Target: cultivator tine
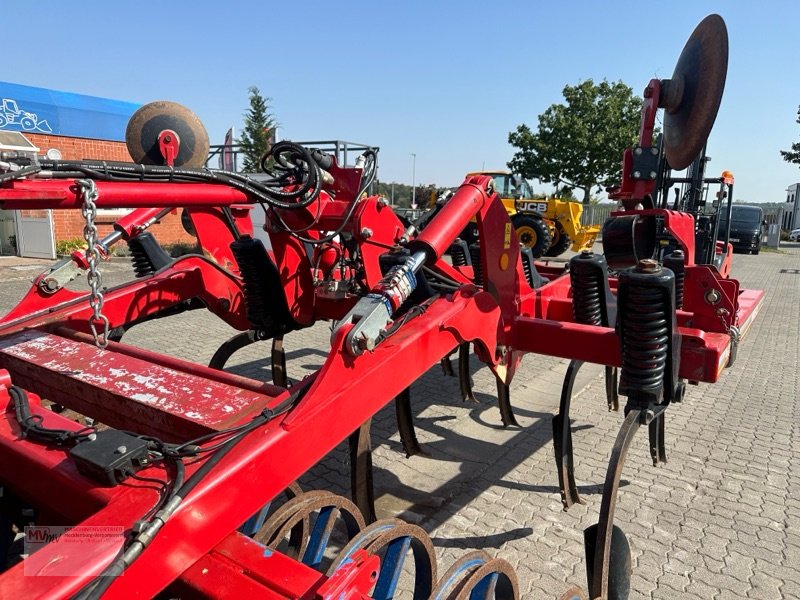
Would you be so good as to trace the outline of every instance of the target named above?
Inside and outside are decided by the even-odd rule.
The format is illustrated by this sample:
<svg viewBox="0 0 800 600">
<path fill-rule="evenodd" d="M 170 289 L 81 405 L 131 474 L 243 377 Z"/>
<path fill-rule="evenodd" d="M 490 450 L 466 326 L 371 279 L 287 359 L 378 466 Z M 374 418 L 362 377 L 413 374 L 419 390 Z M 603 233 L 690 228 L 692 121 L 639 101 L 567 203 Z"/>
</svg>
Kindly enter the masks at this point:
<svg viewBox="0 0 800 600">
<path fill-rule="evenodd" d="M 605 371 L 606 393 L 609 411 L 619 411 L 618 381 L 618 371 L 617 367 L 606 366 Z"/>
<path fill-rule="evenodd" d="M 408 458 L 414 455 L 420 454 L 426 456 L 430 455 L 421 448 L 416 435 L 411 407 L 410 388 L 405 388 L 395 399 L 396 417 L 402 445 L 407 457 Z"/>
<path fill-rule="evenodd" d="M 259 339 L 257 330 L 250 330 L 235 335 L 220 346 L 212 357 L 208 366 L 214 369 L 222 370 L 232 355 L 239 350 L 255 342 Z"/>
<path fill-rule="evenodd" d="M 587 576 L 591 598 L 602 598 L 608 600 L 623 600 L 627 598 L 630 588 L 631 557 L 627 540 L 623 531 L 613 523 L 619 483 L 626 456 L 631 443 L 642 421 L 643 411 L 636 409 L 629 411 L 618 433 L 612 452 L 605 481 L 599 520 L 597 525 L 591 526 L 585 530 L 585 541 Z"/>
<path fill-rule="evenodd" d="M 453 367 L 451 357 L 455 352 L 455 350 L 440 360 L 440 363 L 444 376 L 454 377 L 455 373 Z"/>
<path fill-rule="evenodd" d="M 274 385 L 282 387 L 288 387 L 288 382 L 286 365 L 285 352 L 283 348 L 283 336 L 275 336 L 272 341 L 271 358 L 271 367 L 272 381 Z"/>
<path fill-rule="evenodd" d="M 653 461 L 653 465 L 656 466 L 660 463 L 667 463 L 665 444 L 665 413 L 663 412 L 649 423 L 649 441 L 651 456 Z"/>
<path fill-rule="evenodd" d="M 585 504 L 577 489 L 574 473 L 574 461 L 569 412 L 574 383 L 578 372 L 584 362 L 572 359 L 566 372 L 562 388 L 559 411 L 552 419 L 554 448 L 562 503 L 565 511 L 576 503 Z"/>
<path fill-rule="evenodd" d="M 458 367 L 460 388 L 462 401 L 469 401 L 475 403 L 479 403 L 474 395 L 472 387 L 472 381 L 469 369 L 470 345 L 468 341 L 459 345 Z"/>
<path fill-rule="evenodd" d="M 371 420 L 370 418 L 349 436 L 351 480 L 351 492 L 353 501 L 360 511 L 367 523 L 371 523 L 377 520 L 374 499 L 373 470 L 371 451 L 370 430 Z"/>
<path fill-rule="evenodd" d="M 503 425 L 507 427 L 511 425 L 520 427 L 513 413 L 513 409 L 510 400 L 510 392 L 509 385 L 504 382 L 498 377 L 496 377 L 498 394 L 498 401 Z"/>
</svg>

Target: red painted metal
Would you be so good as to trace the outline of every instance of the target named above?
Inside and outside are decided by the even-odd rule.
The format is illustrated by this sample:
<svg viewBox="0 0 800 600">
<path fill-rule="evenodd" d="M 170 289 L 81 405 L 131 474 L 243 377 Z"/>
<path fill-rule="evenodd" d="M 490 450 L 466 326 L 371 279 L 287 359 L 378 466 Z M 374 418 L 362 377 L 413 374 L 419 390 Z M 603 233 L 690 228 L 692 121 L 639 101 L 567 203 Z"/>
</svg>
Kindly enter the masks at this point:
<svg viewBox="0 0 800 600">
<path fill-rule="evenodd" d="M 161 153 L 164 158 L 166 166 L 174 166 L 174 162 L 179 152 L 179 138 L 176 132 L 168 129 L 160 132 L 158 138 L 159 148 Z"/>
<path fill-rule="evenodd" d="M 526 351 L 616 366 L 621 362 L 619 339 L 614 329 L 573 323 L 570 283 L 561 267 L 540 267 L 551 282 L 534 291 L 524 278 L 518 242 L 504 207 L 490 190 L 487 176 L 469 178 L 408 248 L 426 251 L 426 267 L 450 279 L 456 289 L 430 300 L 423 311 L 370 351 L 354 358 L 345 348 L 346 327 L 335 332 L 326 362 L 312 377 L 286 390 L 114 342 L 99 351 L 88 334 L 89 296 L 62 289 L 48 295 L 34 286 L 19 305 L 0 321 L 0 400 L 6 407 L 5 419 L 0 419 L 0 482 L 64 523 L 132 525 L 157 501 L 152 486 L 132 480 L 113 488 L 102 488 L 80 475 L 64 452 L 20 438 L 5 390 L 11 381 L 31 390 L 31 409 L 51 427 L 76 428 L 76 423 L 41 407 L 40 395 L 117 427 L 180 441 L 245 422 L 266 407 L 273 407 L 307 383 L 307 391 L 290 411 L 246 436 L 191 492 L 144 553 L 109 587 L 107 598 L 151 597 L 166 589 L 213 597 L 222 593 L 269 598 L 366 598 L 377 558 L 363 555 L 330 580 L 277 553 L 264 556 L 264 548 L 233 531 L 459 344 L 472 341 L 478 357 L 508 384 Z M 387 251 L 398 251 L 404 225 L 380 197 L 356 198 L 362 172 L 332 165 L 333 182 L 312 206 L 296 211 L 269 209 L 267 226 L 285 299 L 296 326 L 306 326 L 322 319 L 341 319 L 383 276 L 380 259 Z M 238 190 L 214 184 L 98 182 L 99 208 L 137 207 L 116 226 L 126 239 L 136 234 L 164 208 L 186 207 L 205 255 L 180 258 L 156 274 L 106 290 L 103 311 L 113 327 L 129 325 L 196 297 L 235 329 L 248 330 L 242 279 L 229 245 L 240 234 L 253 234 L 249 213 L 254 201 Z M 691 381 L 716 381 L 731 355 L 731 326 L 746 334 L 760 308 L 763 293 L 739 289 L 737 282 L 691 262 L 687 264 L 683 311 L 677 313 L 681 344 L 680 376 Z M 81 199 L 74 181 L 11 181 L 0 185 L 0 206 L 7 208 L 79 208 Z M 626 154 L 622 187 L 615 192 L 631 214 L 661 219 L 691 260 L 694 255 L 694 223 L 690 216 L 665 210 L 634 210 L 651 188 L 650 181 L 631 179 L 632 155 Z M 68 597 L 90 580 L 86 572 L 73 577 L 26 577 L 21 564 L 0 575 L 0 597 Z M 474 216 L 482 243 L 480 288 L 472 282 L 470 269 L 451 267 L 442 256 Z M 660 84 L 651 82 L 645 97 L 640 144 L 649 148 Z M 307 228 L 301 235 L 318 240 L 337 230 L 341 235 L 319 254 L 308 253 L 303 242 L 286 231 L 276 216 L 289 226 Z M 59 559 L 56 548 L 45 547 L 36 556 L 45 561 Z M 164 479 L 163 466 L 153 465 L 141 474 Z M 199 458 L 186 466 L 188 478 L 208 459 Z"/>
<path fill-rule="evenodd" d="M 655 190 L 655 180 L 648 178 L 634 178 L 633 160 L 634 150 L 626 149 L 623 155 L 621 185 L 613 188 L 609 192 L 609 198 L 621 201 L 626 211 L 635 210 L 647 195 L 652 195 Z M 651 150 L 653 141 L 653 136 L 661 89 L 661 82 L 657 79 L 652 79 L 644 90 L 638 146 L 642 151 L 647 152 Z"/>
</svg>

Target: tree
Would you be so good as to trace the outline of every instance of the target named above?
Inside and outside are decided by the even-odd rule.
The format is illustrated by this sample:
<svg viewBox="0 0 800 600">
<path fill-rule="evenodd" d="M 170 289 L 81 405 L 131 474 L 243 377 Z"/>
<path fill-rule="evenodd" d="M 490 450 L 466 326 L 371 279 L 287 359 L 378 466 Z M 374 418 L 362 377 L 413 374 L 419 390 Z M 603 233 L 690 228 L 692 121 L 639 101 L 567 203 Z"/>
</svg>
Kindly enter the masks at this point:
<svg viewBox="0 0 800 600">
<path fill-rule="evenodd" d="M 787 151 L 780 151 L 780 153 L 786 162 L 792 163 L 800 165 L 800 142 L 792 143 L 791 150 Z M 798 117 L 796 121 L 800 125 L 800 106 L 798 109 Z"/>
<path fill-rule="evenodd" d="M 535 134 L 526 124 L 519 125 L 516 130 L 509 133 L 509 143 L 518 150 L 508 165 L 511 170 L 527 178 L 535 178 L 543 182 L 583 190 L 583 204 L 590 201 L 592 187 L 611 185 L 619 180 L 622 151 L 634 144 L 637 139 L 640 119 L 641 99 L 635 97 L 631 88 L 621 82 L 610 83 L 605 80 L 597 85 L 590 79 L 573 86 L 567 84 L 563 89 L 565 104 L 553 104 L 539 116 L 539 128 Z"/>
<path fill-rule="evenodd" d="M 244 115 L 244 126 L 241 136 L 237 141 L 244 156 L 243 167 L 243 172 L 255 172 L 261 170 L 260 163 L 261 159 L 274 143 L 277 123 L 274 117 L 270 112 L 268 103 L 270 99 L 262 97 L 258 88 L 253 86 L 249 88 L 249 96 L 250 108 Z"/>
</svg>

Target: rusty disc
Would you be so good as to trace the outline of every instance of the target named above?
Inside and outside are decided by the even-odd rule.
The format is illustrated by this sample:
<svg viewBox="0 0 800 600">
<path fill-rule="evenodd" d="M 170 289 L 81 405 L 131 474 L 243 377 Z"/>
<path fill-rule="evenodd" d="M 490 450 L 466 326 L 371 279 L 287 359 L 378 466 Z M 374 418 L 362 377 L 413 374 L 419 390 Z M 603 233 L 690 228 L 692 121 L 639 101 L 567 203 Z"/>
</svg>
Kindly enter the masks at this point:
<svg viewBox="0 0 800 600">
<path fill-rule="evenodd" d="M 559 600 L 587 600 L 586 596 L 582 589 L 577 586 L 572 586 L 559 597 Z"/>
<path fill-rule="evenodd" d="M 209 146 L 209 139 L 206 129 L 200 120 L 191 110 L 177 103 L 166 101 L 157 101 L 143 105 L 132 116 L 128 123 L 125 136 L 127 148 L 135 163 L 153 165 L 164 165 L 165 161 L 159 147 L 159 136 L 163 130 L 172 130 L 179 136 L 179 151 L 173 165 L 198 168 L 204 166 L 208 156 Z"/>
<path fill-rule="evenodd" d="M 477 597 L 498 600 L 519 600 L 519 585 L 517 576 L 513 568 L 507 561 L 497 558 L 491 558 L 483 549 L 467 553 L 455 562 L 441 578 L 430 596 L 431 600 L 466 600 Z"/>
<path fill-rule="evenodd" d="M 305 554 L 311 544 L 316 549 L 326 547 L 336 521 L 340 520 L 344 523 L 348 541 L 366 526 L 359 508 L 346 498 L 327 491 L 316 490 L 303 493 L 293 498 L 283 505 L 270 516 L 256 535 L 256 540 L 273 549 L 277 549 L 281 542 L 288 537 L 288 549 L 284 552 L 293 559 L 300 560 L 312 567 L 316 566 L 316 560 L 311 565 L 303 559 L 311 559 Z M 307 525 L 313 513 L 319 513 L 318 518 L 325 518 L 322 528 L 315 522 Z M 303 539 L 299 539 L 297 535 L 304 535 Z"/>
<path fill-rule="evenodd" d="M 399 574 L 403 570 L 408 550 L 412 552 L 414 567 L 414 586 L 412 600 L 427 600 L 431 594 L 433 583 L 436 579 L 437 573 L 435 551 L 432 542 L 426 532 L 420 527 L 395 518 L 376 521 L 357 534 L 341 551 L 329 568 L 327 574 L 329 578 L 344 564 L 351 560 L 352 555 L 358 550 L 363 549 L 372 554 L 380 555 L 381 570 L 375 585 L 381 592 L 381 597 L 394 597 Z M 406 552 L 397 552 L 399 548 Z"/>
<path fill-rule="evenodd" d="M 688 40 L 679 58 L 671 79 L 662 81 L 661 106 L 666 109 L 664 119 L 664 148 L 666 159 L 672 169 L 683 170 L 697 157 L 705 144 L 715 120 L 724 90 L 728 60 L 728 37 L 725 22 L 718 14 L 712 14 L 701 21 Z"/>
</svg>

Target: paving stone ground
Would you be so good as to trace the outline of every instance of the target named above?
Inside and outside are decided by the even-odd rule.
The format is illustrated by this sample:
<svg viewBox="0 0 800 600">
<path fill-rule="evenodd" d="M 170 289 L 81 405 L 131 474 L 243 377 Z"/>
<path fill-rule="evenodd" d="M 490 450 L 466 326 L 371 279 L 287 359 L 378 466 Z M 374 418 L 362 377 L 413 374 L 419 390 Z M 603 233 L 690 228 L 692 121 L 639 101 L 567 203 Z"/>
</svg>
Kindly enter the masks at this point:
<svg viewBox="0 0 800 600">
<path fill-rule="evenodd" d="M 765 306 L 740 349 L 736 364 L 725 372 L 719 384 L 691 386 L 684 401 L 667 412 L 667 465 L 652 467 L 644 432 L 635 440 L 624 469 L 616 520 L 629 536 L 633 557 L 632 598 L 679 599 L 800 598 L 800 426 L 797 419 L 800 401 L 800 244 L 754 256 L 735 255 L 733 273 L 745 287 L 767 290 Z M 459 400 L 458 381 L 433 368 L 411 388 L 418 435 L 429 456 L 404 457 L 390 404 L 372 420 L 378 516 L 396 516 L 420 524 L 432 536 L 442 570 L 468 550 L 480 548 L 510 561 L 519 574 L 522 598 L 553 599 L 571 583 L 586 587 L 582 529 L 596 522 L 608 457 L 622 417 L 607 411 L 601 369 L 592 365 L 582 372 L 572 410 L 578 486 L 587 503 L 562 512 L 554 465 L 550 419 L 556 410 L 566 360 L 528 355 L 512 384 L 510 393 L 521 428 L 501 428 L 493 375 L 474 361 L 472 369 L 478 404 L 464 404 Z M 126 335 L 125 342 L 204 363 L 233 331 L 210 315 L 199 311 L 137 326 Z M 320 366 L 328 349 L 329 326 L 322 324 L 286 337 L 289 376 L 296 379 Z M 349 478 L 346 449 L 343 444 L 299 479 L 305 489 L 322 488 L 347 494 Z M 0 313 L 8 309 L 21 297 L 36 270 L 16 269 L 0 260 Z M 236 354 L 230 364 L 233 371 L 256 378 L 269 379 L 268 345 L 258 344 Z M 126 263 L 114 262 L 107 266 L 106 280 L 111 286 L 131 276 Z"/>
</svg>

